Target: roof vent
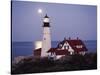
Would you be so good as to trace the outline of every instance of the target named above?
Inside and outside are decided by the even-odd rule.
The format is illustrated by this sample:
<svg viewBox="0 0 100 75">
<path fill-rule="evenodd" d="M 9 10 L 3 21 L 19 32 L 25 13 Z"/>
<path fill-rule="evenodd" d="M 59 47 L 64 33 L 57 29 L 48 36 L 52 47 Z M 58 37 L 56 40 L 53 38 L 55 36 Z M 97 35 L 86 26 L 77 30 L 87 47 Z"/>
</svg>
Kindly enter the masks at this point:
<svg viewBox="0 0 100 75">
<path fill-rule="evenodd" d="M 71 38 L 69 36 L 69 40 L 71 40 Z"/>
</svg>

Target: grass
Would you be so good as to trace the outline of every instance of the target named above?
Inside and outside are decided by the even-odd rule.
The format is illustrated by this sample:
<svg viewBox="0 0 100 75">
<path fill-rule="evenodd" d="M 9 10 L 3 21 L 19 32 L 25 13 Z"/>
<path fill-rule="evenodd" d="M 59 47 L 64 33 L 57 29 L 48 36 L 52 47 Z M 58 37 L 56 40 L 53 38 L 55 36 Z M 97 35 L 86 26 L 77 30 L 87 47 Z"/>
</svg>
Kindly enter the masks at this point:
<svg viewBox="0 0 100 75">
<path fill-rule="evenodd" d="M 49 60 L 48 58 L 36 59 L 33 58 L 29 59 L 25 59 L 20 62 L 17 64 L 12 64 L 12 69 L 11 73 L 14 74 L 23 74 L 32 73 L 36 73 L 51 72 L 65 71 L 69 71 L 82 70 L 86 70 L 97 69 L 97 54 L 95 53 L 89 53 L 84 56 L 80 55 L 78 55 L 66 56 L 58 60 L 52 61 L 54 60 Z"/>
</svg>

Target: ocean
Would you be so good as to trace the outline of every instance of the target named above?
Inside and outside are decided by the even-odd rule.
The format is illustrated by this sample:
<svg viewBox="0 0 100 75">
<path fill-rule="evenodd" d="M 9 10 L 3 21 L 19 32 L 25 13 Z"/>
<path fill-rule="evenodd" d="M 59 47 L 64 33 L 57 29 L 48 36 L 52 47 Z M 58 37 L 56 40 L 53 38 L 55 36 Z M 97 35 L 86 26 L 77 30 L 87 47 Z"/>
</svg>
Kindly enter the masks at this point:
<svg viewBox="0 0 100 75">
<path fill-rule="evenodd" d="M 32 55 L 33 54 L 34 46 L 34 42 L 12 42 L 12 50 L 11 48 L 12 54 L 12 59 L 13 59 L 18 56 L 25 56 Z M 96 52 L 97 50 L 97 41 L 95 40 L 89 40 L 87 41 L 83 41 L 86 46 L 88 50 L 88 52 Z M 59 42 L 60 41 L 52 41 L 52 47 L 56 47 Z"/>
</svg>

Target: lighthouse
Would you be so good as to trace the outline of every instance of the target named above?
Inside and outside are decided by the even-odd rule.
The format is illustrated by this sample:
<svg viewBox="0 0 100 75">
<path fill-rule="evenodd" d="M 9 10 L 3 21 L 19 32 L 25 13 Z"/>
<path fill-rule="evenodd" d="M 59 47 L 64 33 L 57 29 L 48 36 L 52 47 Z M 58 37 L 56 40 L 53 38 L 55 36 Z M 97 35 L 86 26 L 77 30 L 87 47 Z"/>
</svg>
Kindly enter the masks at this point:
<svg viewBox="0 0 100 75">
<path fill-rule="evenodd" d="M 51 48 L 51 39 L 50 26 L 50 20 L 48 16 L 47 17 L 47 13 L 43 19 L 43 27 L 42 25 L 43 29 L 43 35 L 42 44 L 41 57 L 47 57 L 48 55 L 47 51 Z"/>
</svg>

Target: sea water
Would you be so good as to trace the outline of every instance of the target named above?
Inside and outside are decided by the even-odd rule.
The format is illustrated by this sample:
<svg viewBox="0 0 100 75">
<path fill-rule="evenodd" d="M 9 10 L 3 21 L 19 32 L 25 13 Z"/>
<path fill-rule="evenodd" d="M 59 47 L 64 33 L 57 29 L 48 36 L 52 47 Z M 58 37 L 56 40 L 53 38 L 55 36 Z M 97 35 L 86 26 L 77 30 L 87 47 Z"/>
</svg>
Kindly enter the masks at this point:
<svg viewBox="0 0 100 75">
<path fill-rule="evenodd" d="M 12 46 L 11 51 L 12 55 L 12 59 L 18 56 L 24 56 L 33 55 L 34 46 L 34 42 L 12 42 Z M 88 52 L 96 52 L 97 48 L 97 41 L 95 40 L 87 40 L 89 41 L 84 41 L 84 43 L 86 46 L 88 50 Z M 52 47 L 55 47 L 53 48 L 57 47 L 57 43 L 58 45 L 59 41 L 52 41 Z"/>
</svg>

